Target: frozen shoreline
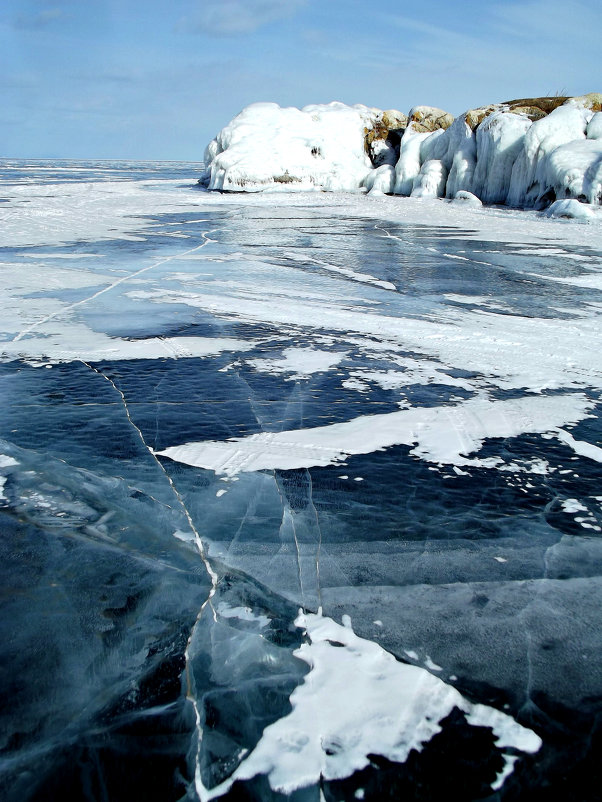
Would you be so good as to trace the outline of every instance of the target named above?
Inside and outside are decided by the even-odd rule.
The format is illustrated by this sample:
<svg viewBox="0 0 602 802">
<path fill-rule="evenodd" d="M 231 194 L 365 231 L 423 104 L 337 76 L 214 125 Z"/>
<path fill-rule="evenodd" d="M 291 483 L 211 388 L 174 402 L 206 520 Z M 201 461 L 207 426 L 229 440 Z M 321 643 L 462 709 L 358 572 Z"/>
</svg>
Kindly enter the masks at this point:
<svg viewBox="0 0 602 802">
<path fill-rule="evenodd" d="M 301 108 L 280 108 L 276 103 L 256 103 L 244 108 L 207 146 L 204 157 L 205 170 L 198 182 L 210 189 L 242 192 L 323 190 L 340 192 L 364 189 L 374 194 L 394 194 L 419 198 L 444 197 L 469 205 L 502 204 L 517 208 L 545 209 L 547 216 L 597 220 L 602 199 L 602 95 L 592 94 L 576 98 L 542 98 L 494 104 L 469 111 L 455 119 L 452 115 L 430 106 L 416 106 L 406 115 L 394 110 L 384 111 L 359 105 L 349 106 L 338 102 Z"/>
</svg>

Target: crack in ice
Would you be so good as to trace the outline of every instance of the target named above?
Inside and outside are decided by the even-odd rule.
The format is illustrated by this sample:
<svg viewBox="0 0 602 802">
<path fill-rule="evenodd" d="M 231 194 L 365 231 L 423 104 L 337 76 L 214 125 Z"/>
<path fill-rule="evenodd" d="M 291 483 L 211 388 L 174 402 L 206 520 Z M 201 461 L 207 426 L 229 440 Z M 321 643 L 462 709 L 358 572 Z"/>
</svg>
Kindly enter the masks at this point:
<svg viewBox="0 0 602 802">
<path fill-rule="evenodd" d="M 13 338 L 13 342 L 19 341 L 32 331 L 47 322 L 88 302 L 91 301 L 118 286 L 159 266 L 174 260 L 188 255 L 203 248 L 211 242 L 218 242 L 208 237 L 209 230 L 201 234 L 204 240 L 202 244 L 187 250 L 165 258 L 118 279 L 114 282 L 98 291 L 92 295 L 59 309 L 27 327 L 20 332 Z"/>
<path fill-rule="evenodd" d="M 190 661 L 189 650 L 195 630 L 206 607 L 210 606 L 214 620 L 218 618 L 212 604 L 212 599 L 217 590 L 218 576 L 213 569 L 207 555 L 203 542 L 190 513 L 181 495 L 171 478 L 151 447 L 147 444 L 142 432 L 132 419 L 124 393 L 110 377 L 92 365 L 82 360 L 83 364 L 107 381 L 120 396 L 127 419 L 136 432 L 143 445 L 149 453 L 164 475 L 180 506 L 194 535 L 197 549 L 211 582 L 211 586 L 207 598 L 200 608 L 188 638 L 186 648 L 184 652 L 186 677 L 187 697 L 193 707 L 195 715 L 195 729 L 197 737 L 195 764 L 195 781 L 202 784 L 200 778 L 200 756 L 202 737 L 202 730 L 200 709 L 194 693 L 193 680 L 190 669 Z"/>
</svg>

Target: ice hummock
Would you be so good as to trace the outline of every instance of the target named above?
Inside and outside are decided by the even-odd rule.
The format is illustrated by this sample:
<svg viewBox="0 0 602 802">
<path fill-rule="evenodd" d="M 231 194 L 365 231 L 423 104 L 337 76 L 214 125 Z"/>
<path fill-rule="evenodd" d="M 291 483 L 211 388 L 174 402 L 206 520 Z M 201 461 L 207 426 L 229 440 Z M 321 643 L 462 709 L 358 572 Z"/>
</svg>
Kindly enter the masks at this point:
<svg viewBox="0 0 602 802">
<path fill-rule="evenodd" d="M 209 144 L 205 153 L 205 170 L 199 181 L 210 189 L 237 191 L 285 190 L 363 191 L 423 197 L 455 197 L 467 191 L 483 202 L 526 208 L 544 209 L 557 200 L 573 200 L 598 207 L 602 199 L 602 153 L 600 96 L 594 94 L 566 100 L 563 104 L 543 103 L 549 114 L 519 103 L 499 104 L 458 116 L 450 125 L 451 116 L 437 110 L 421 114 L 419 123 L 411 110 L 409 121 L 400 113 L 338 103 L 284 109 L 273 103 L 256 103 L 244 109 Z M 581 219 L 591 219 L 590 215 L 569 215 Z"/>
<path fill-rule="evenodd" d="M 376 111 L 363 106 L 350 107 L 337 102 L 326 105 L 310 105 L 300 110 L 296 108 L 280 108 L 276 103 L 256 103 L 247 107 L 223 129 L 208 146 L 205 155 L 206 171 L 201 180 L 211 189 L 238 191 L 256 191 L 264 189 L 301 190 L 319 189 L 344 191 L 357 189 L 373 168 L 364 146 L 364 129 L 371 128 L 376 117 Z"/>
</svg>

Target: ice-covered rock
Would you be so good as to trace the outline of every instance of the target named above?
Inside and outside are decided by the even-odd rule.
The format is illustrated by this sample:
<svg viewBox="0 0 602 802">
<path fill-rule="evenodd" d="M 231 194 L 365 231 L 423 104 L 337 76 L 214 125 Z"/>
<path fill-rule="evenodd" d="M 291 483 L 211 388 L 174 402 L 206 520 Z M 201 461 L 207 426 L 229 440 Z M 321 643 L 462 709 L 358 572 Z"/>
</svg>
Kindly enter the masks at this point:
<svg viewBox="0 0 602 802">
<path fill-rule="evenodd" d="M 447 198 L 454 197 L 459 191 L 469 191 L 472 186 L 474 172 L 476 164 L 476 140 L 463 115 L 455 120 L 453 124 L 446 130 L 445 137 L 448 143 L 447 154 L 442 158 L 448 170 L 448 176 L 445 194 Z"/>
<path fill-rule="evenodd" d="M 558 200 L 569 199 L 598 206 L 602 201 L 602 95 L 594 93 L 574 98 L 558 97 L 525 98 L 477 107 L 454 119 L 451 114 L 431 106 L 414 106 L 407 117 L 400 112 L 334 103 L 301 109 L 283 108 L 268 102 L 246 107 L 209 145 L 205 154 L 206 169 L 200 181 L 210 189 L 241 191 L 314 189 L 352 191 L 365 187 L 369 192 L 454 199 L 468 193 L 484 203 L 543 209 Z"/>
<path fill-rule="evenodd" d="M 408 126 L 418 133 L 433 132 L 439 129 L 446 129 L 453 123 L 454 117 L 449 113 L 441 109 L 435 107 L 420 105 L 412 108 L 408 116 Z"/>
<path fill-rule="evenodd" d="M 373 165 L 377 168 L 384 164 L 395 165 L 399 156 L 399 149 L 401 137 L 408 124 L 408 116 L 396 110 L 387 110 L 376 115 L 371 127 L 367 127 L 364 132 L 366 150 L 370 157 Z"/>
<path fill-rule="evenodd" d="M 372 167 L 365 145 L 365 131 L 372 129 L 379 115 L 382 123 L 382 113 L 363 106 L 350 107 L 337 102 L 326 105 L 314 105 L 303 108 L 282 108 L 274 103 L 256 103 L 247 107 L 225 127 L 209 145 L 205 154 L 205 171 L 200 181 L 210 189 L 237 191 L 322 189 L 344 191 L 357 189 Z"/>
<path fill-rule="evenodd" d="M 560 176 L 548 170 L 548 157 L 560 146 L 584 139 L 588 121 L 592 115 L 584 107 L 576 105 L 562 105 L 546 117 L 533 123 L 525 134 L 521 149 L 513 165 L 507 201 L 514 206 L 536 206 L 545 205 L 545 199 L 556 200 L 549 193 L 559 184 L 564 182 Z"/>
<path fill-rule="evenodd" d="M 586 135 L 588 139 L 602 139 L 602 112 L 596 112 L 588 124 L 586 131 Z"/>
<path fill-rule="evenodd" d="M 418 133 L 409 127 L 402 138 L 399 159 L 395 168 L 396 176 L 394 190 L 395 194 L 406 195 L 410 195 L 413 188 L 413 182 L 420 172 L 421 165 L 420 152 L 422 142 L 431 135 L 427 133 Z"/>
<path fill-rule="evenodd" d="M 472 192 L 486 203 L 505 203 L 507 197 L 513 165 L 522 147 L 525 135 L 532 123 L 524 114 L 507 113 L 503 111 L 495 111 L 484 119 L 476 131 L 476 167 L 473 178 Z"/>
<path fill-rule="evenodd" d="M 430 159 L 423 164 L 419 174 L 413 182 L 412 197 L 440 197 L 444 194 L 447 177 L 447 171 L 442 161 L 438 159 Z"/>
<path fill-rule="evenodd" d="M 395 168 L 389 164 L 383 164 L 372 171 L 367 175 L 362 184 L 369 192 L 375 194 L 379 192 L 385 194 L 389 194 L 393 193 L 395 184 Z"/>
<path fill-rule="evenodd" d="M 459 190 L 454 196 L 453 201 L 463 203 L 471 206 L 478 207 L 483 205 L 481 200 L 472 193 L 464 190 Z"/>
<path fill-rule="evenodd" d="M 583 221 L 590 221 L 596 216 L 594 210 L 574 199 L 558 200 L 551 204 L 545 212 L 545 216 L 552 217 L 582 220 Z"/>
</svg>

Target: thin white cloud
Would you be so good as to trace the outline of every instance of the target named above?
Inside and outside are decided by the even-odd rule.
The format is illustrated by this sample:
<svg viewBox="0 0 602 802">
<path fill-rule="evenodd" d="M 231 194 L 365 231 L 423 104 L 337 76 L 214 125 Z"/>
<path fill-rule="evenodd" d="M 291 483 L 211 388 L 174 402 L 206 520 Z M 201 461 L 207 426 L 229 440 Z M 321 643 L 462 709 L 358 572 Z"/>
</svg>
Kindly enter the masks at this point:
<svg viewBox="0 0 602 802">
<path fill-rule="evenodd" d="M 292 15 L 305 4 L 306 0 L 205 0 L 202 4 L 194 24 L 196 30 L 203 33 L 220 36 L 236 36 L 250 34 L 267 24 L 283 19 Z"/>
<path fill-rule="evenodd" d="M 500 32 L 507 36 L 525 40 L 529 39 L 535 43 L 545 41 L 561 44 L 568 48 L 573 44 L 581 49 L 585 43 L 597 43 L 599 39 L 599 31 L 602 20 L 602 7 L 598 2 L 590 3 L 574 0 L 569 4 L 562 0 L 529 0 L 528 2 L 495 4 L 490 7 L 491 17 Z M 572 53 L 567 48 L 564 58 L 572 58 Z M 561 52 L 552 55 L 556 58 L 563 56 Z"/>
<path fill-rule="evenodd" d="M 45 28 L 65 16 L 63 10 L 59 7 L 54 7 L 39 12 L 35 14 L 20 14 L 15 17 L 13 21 L 14 28 L 34 30 Z"/>
</svg>

